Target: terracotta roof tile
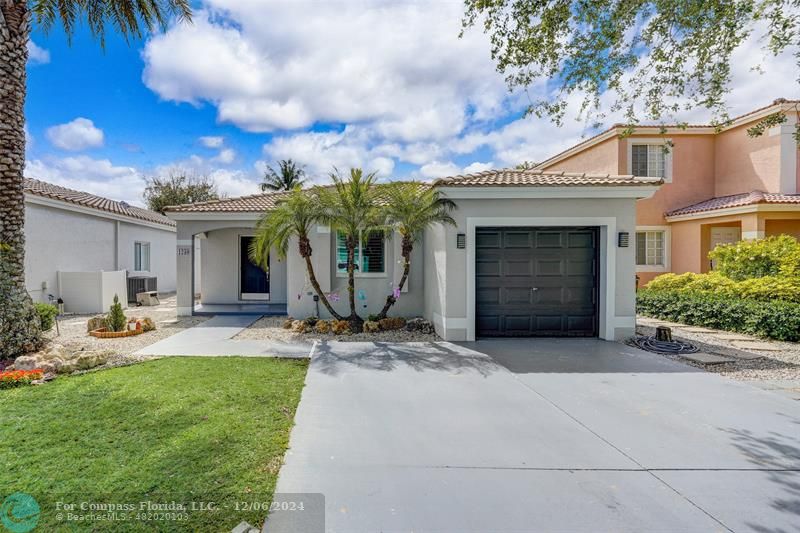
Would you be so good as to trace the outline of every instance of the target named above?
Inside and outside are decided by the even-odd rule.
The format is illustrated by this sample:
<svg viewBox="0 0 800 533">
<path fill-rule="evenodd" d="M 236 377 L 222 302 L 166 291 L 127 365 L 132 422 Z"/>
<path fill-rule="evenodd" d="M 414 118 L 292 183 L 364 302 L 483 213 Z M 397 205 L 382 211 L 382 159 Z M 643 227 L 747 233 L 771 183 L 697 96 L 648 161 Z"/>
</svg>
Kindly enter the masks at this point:
<svg viewBox="0 0 800 533">
<path fill-rule="evenodd" d="M 132 206 L 125 203 L 79 191 L 74 190 L 38 180 L 26 178 L 23 185 L 24 193 L 95 209 L 144 221 L 174 227 L 176 222 L 156 212 Z"/>
<path fill-rule="evenodd" d="M 165 212 L 263 212 L 274 208 L 279 200 L 288 193 L 285 191 L 275 191 L 252 195 L 229 198 L 172 206 L 165 208 Z"/>
<path fill-rule="evenodd" d="M 776 193 L 768 193 L 760 191 L 752 191 L 752 192 L 713 198 L 668 212 L 665 216 L 669 217 L 699 213 L 728 208 L 759 204 L 800 204 L 800 195 L 792 195 Z"/>
<path fill-rule="evenodd" d="M 476 187 L 499 186 L 504 187 L 525 186 L 546 187 L 593 186 L 601 187 L 659 185 L 664 181 L 657 178 L 641 178 L 630 175 L 618 175 L 560 172 L 531 169 L 526 170 L 516 169 L 500 169 L 484 171 L 477 173 L 437 179 L 433 185 L 444 187 Z"/>
</svg>

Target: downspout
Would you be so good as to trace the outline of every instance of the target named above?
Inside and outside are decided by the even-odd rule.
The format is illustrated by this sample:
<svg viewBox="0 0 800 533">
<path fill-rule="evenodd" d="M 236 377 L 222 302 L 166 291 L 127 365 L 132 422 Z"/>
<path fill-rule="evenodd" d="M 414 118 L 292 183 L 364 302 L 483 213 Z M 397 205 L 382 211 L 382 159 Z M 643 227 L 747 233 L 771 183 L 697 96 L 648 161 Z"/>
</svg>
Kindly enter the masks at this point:
<svg viewBox="0 0 800 533">
<path fill-rule="evenodd" d="M 119 270 L 120 258 L 120 248 L 119 250 L 120 242 L 120 221 L 116 220 L 115 223 L 114 247 L 115 251 L 114 256 L 114 270 L 117 271 Z"/>
</svg>

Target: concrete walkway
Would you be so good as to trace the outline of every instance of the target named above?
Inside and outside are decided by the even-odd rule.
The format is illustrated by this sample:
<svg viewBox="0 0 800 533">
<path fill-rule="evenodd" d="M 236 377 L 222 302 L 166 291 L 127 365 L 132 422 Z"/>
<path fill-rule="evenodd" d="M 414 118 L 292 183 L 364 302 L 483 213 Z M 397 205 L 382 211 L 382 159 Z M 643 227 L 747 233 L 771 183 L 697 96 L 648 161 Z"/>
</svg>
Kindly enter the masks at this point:
<svg viewBox="0 0 800 533">
<path fill-rule="evenodd" d="M 312 343 L 301 342 L 295 343 L 285 343 L 273 341 L 237 340 L 232 338 L 256 321 L 261 316 L 245 315 L 221 315 L 212 318 L 202 323 L 139 350 L 135 355 L 180 356 L 242 356 L 265 357 L 308 357 L 313 347 Z"/>
<path fill-rule="evenodd" d="M 704 532 L 717 531 L 797 532 L 800 521 L 800 403 L 623 345 L 596 340 L 542 339 L 482 341 L 460 345 L 449 343 L 320 343 L 315 348 L 285 461 L 276 488 L 277 500 L 292 500 L 294 493 L 318 493 L 325 503 L 309 507 L 308 519 L 324 511 L 326 531 L 430 531 L 445 532 L 512 531 L 627 532 L 658 531 Z M 305 530 L 300 512 L 274 512 L 264 526 L 271 533 Z"/>
</svg>

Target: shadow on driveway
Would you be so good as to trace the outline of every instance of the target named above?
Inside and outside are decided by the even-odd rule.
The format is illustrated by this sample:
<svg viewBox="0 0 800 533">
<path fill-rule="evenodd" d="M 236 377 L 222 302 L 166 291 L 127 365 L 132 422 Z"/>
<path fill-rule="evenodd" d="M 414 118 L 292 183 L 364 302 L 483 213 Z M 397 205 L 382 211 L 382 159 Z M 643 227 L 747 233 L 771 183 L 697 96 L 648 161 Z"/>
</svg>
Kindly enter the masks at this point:
<svg viewBox="0 0 800 533">
<path fill-rule="evenodd" d="M 545 338 L 525 339 L 482 339 L 475 342 L 459 342 L 459 346 L 488 355 L 495 361 L 514 373 L 689 373 L 703 371 L 693 367 L 672 361 L 659 355 L 650 353 L 618 343 L 597 339 Z"/>
</svg>

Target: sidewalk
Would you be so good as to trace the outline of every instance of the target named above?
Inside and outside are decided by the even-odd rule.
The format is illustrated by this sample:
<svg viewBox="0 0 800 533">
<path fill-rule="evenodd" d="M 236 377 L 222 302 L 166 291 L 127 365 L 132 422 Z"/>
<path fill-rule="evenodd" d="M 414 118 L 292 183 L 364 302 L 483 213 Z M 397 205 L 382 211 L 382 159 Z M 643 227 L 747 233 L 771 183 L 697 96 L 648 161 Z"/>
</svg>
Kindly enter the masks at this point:
<svg viewBox="0 0 800 533">
<path fill-rule="evenodd" d="M 139 350 L 133 355 L 164 356 L 238 356 L 271 357 L 292 357 L 303 358 L 308 357 L 313 347 L 313 343 L 303 342 L 288 343 L 272 341 L 234 340 L 235 336 L 255 322 L 261 316 L 243 315 L 219 315 L 191 328 Z"/>
</svg>

